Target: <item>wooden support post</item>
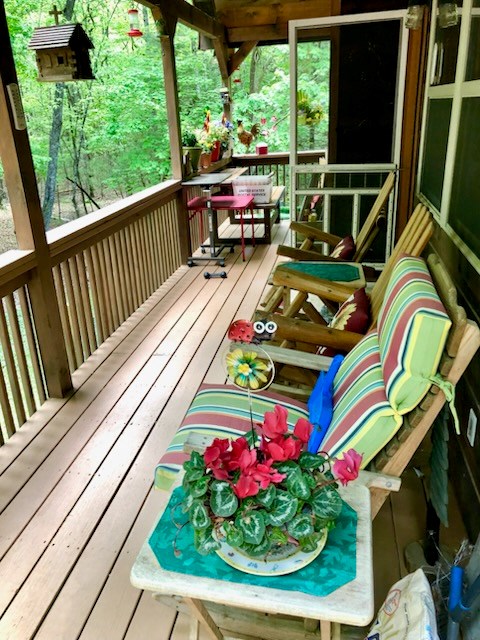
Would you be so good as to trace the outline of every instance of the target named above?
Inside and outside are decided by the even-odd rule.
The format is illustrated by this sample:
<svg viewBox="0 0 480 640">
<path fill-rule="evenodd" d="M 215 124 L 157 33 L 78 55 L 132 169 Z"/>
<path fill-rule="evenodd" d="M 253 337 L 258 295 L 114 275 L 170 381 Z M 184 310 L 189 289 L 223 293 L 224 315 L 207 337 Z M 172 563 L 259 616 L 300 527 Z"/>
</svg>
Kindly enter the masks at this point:
<svg viewBox="0 0 480 640">
<path fill-rule="evenodd" d="M 0 137 L 0 150 L 19 249 L 35 250 L 36 268 L 28 286 L 39 345 L 49 395 L 53 397 L 62 397 L 71 389 L 72 385 L 53 277 L 49 249 L 46 239 L 42 212 L 26 125 L 22 120 L 21 102 L 14 108 L 8 92 L 18 92 L 18 84 L 12 52 L 3 2 L 0 8 L 0 40 L 2 44 L 0 51 L 0 122 L 2 133 Z"/>
<path fill-rule="evenodd" d="M 167 117 L 169 125 L 170 152 L 171 156 L 172 176 L 175 179 L 182 179 L 182 162 L 181 131 L 179 113 L 178 90 L 174 49 L 174 38 L 177 22 L 177 18 L 170 13 L 166 4 L 161 2 L 161 8 L 156 7 L 152 7 L 152 13 L 157 25 L 159 32 L 161 45 L 166 99 Z"/>
</svg>

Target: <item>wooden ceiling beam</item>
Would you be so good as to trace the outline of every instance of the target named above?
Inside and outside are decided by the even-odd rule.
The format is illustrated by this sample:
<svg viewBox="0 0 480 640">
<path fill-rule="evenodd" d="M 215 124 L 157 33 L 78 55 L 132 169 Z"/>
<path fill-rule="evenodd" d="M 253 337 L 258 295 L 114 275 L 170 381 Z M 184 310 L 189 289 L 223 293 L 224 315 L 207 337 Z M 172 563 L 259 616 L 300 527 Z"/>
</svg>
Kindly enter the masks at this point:
<svg viewBox="0 0 480 640">
<path fill-rule="evenodd" d="M 168 16 L 179 19 L 178 21 L 212 38 L 216 38 L 225 39 L 225 28 L 218 20 L 208 15 L 195 6 L 189 4 L 183 0 L 140 0 L 141 4 L 145 5 L 152 9 L 156 7 L 160 10 L 165 19 Z"/>
<path fill-rule="evenodd" d="M 231 75 L 235 70 L 239 68 L 242 63 L 259 42 L 257 41 L 246 41 L 241 44 L 237 51 L 232 54 L 229 61 L 229 75 Z"/>
<path fill-rule="evenodd" d="M 216 0 L 217 11 L 216 16 L 228 29 L 240 27 L 251 27 L 284 24 L 291 20 L 307 19 L 332 15 L 332 5 L 335 0 L 293 0 L 281 2 L 276 1 L 262 2 L 253 2 L 249 0 Z"/>
</svg>

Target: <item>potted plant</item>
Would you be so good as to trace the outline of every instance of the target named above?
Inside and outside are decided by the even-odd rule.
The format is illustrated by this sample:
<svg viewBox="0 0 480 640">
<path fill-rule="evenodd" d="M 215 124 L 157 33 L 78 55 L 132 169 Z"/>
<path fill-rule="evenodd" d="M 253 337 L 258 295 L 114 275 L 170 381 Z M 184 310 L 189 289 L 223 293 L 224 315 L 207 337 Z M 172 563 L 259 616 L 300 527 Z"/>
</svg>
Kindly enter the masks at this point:
<svg viewBox="0 0 480 640">
<path fill-rule="evenodd" d="M 182 136 L 182 150 L 184 155 L 188 153 L 190 157 L 191 164 L 194 171 L 199 167 L 200 156 L 202 152 L 202 148 L 198 141 L 196 133 L 192 130 L 187 129 Z"/>
<path fill-rule="evenodd" d="M 277 562 L 297 554 L 304 554 L 307 560 L 299 563 L 295 570 L 316 557 L 325 543 L 328 532 L 334 526 L 342 508 L 342 500 L 338 491 L 338 480 L 344 484 L 357 477 L 362 457 L 353 450 L 348 451 L 342 459 L 332 463 L 327 455 L 309 453 L 306 448 L 314 427 L 303 417 L 297 421 L 293 432 L 288 432 L 287 421 L 288 411 L 278 404 L 273 411 L 265 414 L 263 423 L 247 435 L 233 440 L 216 438 L 203 454 L 194 451 L 184 464 L 183 499 L 182 507 L 193 527 L 195 549 L 203 555 L 216 551 L 226 561 L 235 554 L 258 560 Z M 225 544 L 232 549 L 225 554 Z"/>
</svg>

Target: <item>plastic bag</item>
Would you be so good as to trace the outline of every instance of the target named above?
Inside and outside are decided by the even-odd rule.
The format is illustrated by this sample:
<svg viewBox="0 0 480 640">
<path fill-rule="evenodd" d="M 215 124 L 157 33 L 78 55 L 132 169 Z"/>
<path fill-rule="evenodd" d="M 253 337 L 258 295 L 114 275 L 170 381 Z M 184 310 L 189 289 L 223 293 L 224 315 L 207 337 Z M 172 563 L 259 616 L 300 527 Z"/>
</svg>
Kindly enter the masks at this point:
<svg viewBox="0 0 480 640">
<path fill-rule="evenodd" d="M 381 608 L 376 620 L 365 640 L 439 640 L 437 628 L 434 603 L 429 583 L 422 569 L 418 570 L 397 582 L 390 590 L 384 603 Z"/>
</svg>

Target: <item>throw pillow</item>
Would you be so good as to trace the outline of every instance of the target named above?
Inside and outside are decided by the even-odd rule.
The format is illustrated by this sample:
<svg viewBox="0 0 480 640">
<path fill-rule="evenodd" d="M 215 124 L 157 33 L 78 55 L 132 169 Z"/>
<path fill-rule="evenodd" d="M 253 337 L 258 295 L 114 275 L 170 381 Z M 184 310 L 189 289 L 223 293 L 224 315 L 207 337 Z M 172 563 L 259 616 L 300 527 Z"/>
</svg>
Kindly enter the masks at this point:
<svg viewBox="0 0 480 640">
<path fill-rule="evenodd" d="M 355 242 L 352 236 L 350 235 L 342 239 L 334 248 L 330 253 L 330 257 L 338 258 L 342 260 L 349 260 L 353 258 L 356 248 Z"/>
<path fill-rule="evenodd" d="M 370 324 L 370 302 L 364 287 L 353 293 L 341 306 L 327 326 L 331 328 L 365 334 Z M 317 354 L 332 357 L 338 353 L 334 348 L 321 346 L 317 352 Z"/>
</svg>

